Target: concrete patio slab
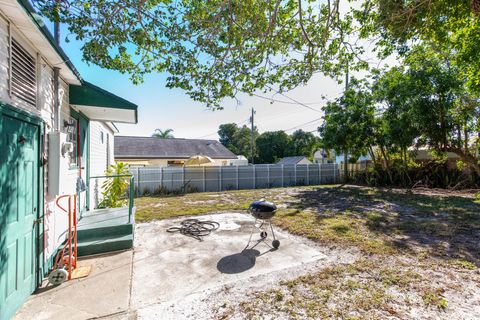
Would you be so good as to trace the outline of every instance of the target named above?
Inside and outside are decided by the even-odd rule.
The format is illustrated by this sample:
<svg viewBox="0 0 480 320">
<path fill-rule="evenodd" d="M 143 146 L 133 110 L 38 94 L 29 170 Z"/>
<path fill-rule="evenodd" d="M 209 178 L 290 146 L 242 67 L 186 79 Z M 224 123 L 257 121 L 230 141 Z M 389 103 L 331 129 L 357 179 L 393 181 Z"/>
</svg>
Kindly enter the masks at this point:
<svg viewBox="0 0 480 320">
<path fill-rule="evenodd" d="M 86 319 L 111 316 L 112 317 L 119 317 L 129 309 L 131 271 L 133 250 L 117 253 L 88 258 L 79 260 L 79 265 L 92 265 L 92 271 L 88 277 L 69 281 L 59 286 L 40 289 L 38 293 L 34 293 L 13 318 L 19 320 L 30 319 L 41 320 Z"/>
<path fill-rule="evenodd" d="M 98 256 L 81 260 L 81 264 L 92 264 L 92 272 L 88 277 L 67 282 L 59 286 L 42 289 L 38 293 L 33 295 L 16 315 L 14 319 L 97 319 L 183 319 L 188 317 L 184 309 L 193 309 L 200 304 L 204 297 L 220 288 L 227 287 L 245 291 L 250 289 L 252 283 L 261 286 L 283 279 L 286 275 L 307 270 L 309 266 L 323 263 L 326 256 L 307 240 L 289 234 L 275 228 L 275 233 L 281 244 L 279 250 L 272 250 L 266 243 L 260 243 L 253 248 L 245 250 L 250 234 L 253 219 L 250 215 L 241 213 L 228 213 L 198 216 L 194 219 L 204 220 L 214 220 L 221 226 L 202 241 L 176 233 L 167 233 L 166 228 L 178 225 L 185 217 L 141 224 L 136 226 L 134 251 L 128 251 Z M 208 319 L 212 316 L 206 312 L 201 315 L 196 314 L 194 319 Z M 268 228 L 268 243 L 272 243 L 271 233 Z M 255 231 L 253 239 L 259 239 L 259 233 Z"/>
<path fill-rule="evenodd" d="M 244 250 L 248 242 L 253 219 L 249 214 L 234 213 L 199 216 L 194 218 L 201 220 L 212 220 L 219 223 L 220 227 L 202 241 L 183 235 L 167 233 L 165 229 L 179 224 L 184 218 L 172 219 L 136 225 L 135 249 L 133 267 L 132 293 L 131 308 L 144 318 L 153 318 L 161 316 L 161 309 L 154 306 L 176 303 L 186 303 L 188 296 L 216 287 L 239 284 L 249 278 L 310 263 L 326 257 L 316 249 L 300 242 L 297 238 L 277 229 L 275 233 L 281 244 L 279 249 L 274 251 L 263 242 L 253 249 Z M 257 231 L 253 239 L 260 238 Z"/>
</svg>

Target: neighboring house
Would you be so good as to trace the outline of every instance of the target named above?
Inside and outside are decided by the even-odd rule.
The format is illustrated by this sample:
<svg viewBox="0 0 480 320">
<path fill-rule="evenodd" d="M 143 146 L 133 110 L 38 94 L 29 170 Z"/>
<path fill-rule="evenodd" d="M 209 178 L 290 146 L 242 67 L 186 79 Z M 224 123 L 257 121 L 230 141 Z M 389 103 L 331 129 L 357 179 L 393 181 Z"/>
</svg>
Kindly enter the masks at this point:
<svg viewBox="0 0 480 320">
<path fill-rule="evenodd" d="M 0 320 L 9 319 L 35 289 L 52 267 L 55 255 L 66 238 L 69 217 L 54 204 L 60 195 L 78 194 L 79 216 L 92 209 L 92 193 L 90 189 L 90 176 L 103 174 L 108 164 L 113 162 L 114 134 L 118 131 L 113 122 L 137 123 L 137 106 L 83 80 L 64 52 L 55 42 L 51 35 L 27 0 L 0 1 Z"/>
<path fill-rule="evenodd" d="M 334 150 L 330 150 L 330 152 L 327 152 L 327 151 L 323 149 L 318 149 L 314 154 L 314 163 L 323 164 L 330 163 L 334 163 L 335 154 Z"/>
<path fill-rule="evenodd" d="M 430 161 L 434 159 L 432 155 L 432 150 L 429 149 L 425 147 L 422 147 L 417 149 L 413 148 L 409 148 L 410 153 L 413 158 L 416 162 L 425 163 Z M 452 152 L 447 152 L 446 155 L 446 159 L 447 167 L 450 169 L 458 169 L 457 162 L 462 159 L 456 154 Z"/>
<path fill-rule="evenodd" d="M 361 163 L 370 161 L 372 160 L 370 155 L 369 154 L 365 156 L 361 156 L 357 159 L 357 163 Z M 337 155 L 336 155 L 335 159 L 335 163 L 340 164 L 342 164 L 344 161 L 344 154 L 342 153 Z M 349 157 L 350 159 L 350 156 Z"/>
<path fill-rule="evenodd" d="M 290 157 L 285 157 L 278 161 L 277 164 L 284 165 L 289 165 L 308 164 L 312 164 L 312 162 L 308 160 L 308 158 L 304 156 L 294 156 Z"/>
<path fill-rule="evenodd" d="M 245 156 L 241 155 L 239 155 L 238 154 L 237 159 L 231 160 L 230 163 L 231 166 L 244 166 L 249 164 L 248 160 Z"/>
<path fill-rule="evenodd" d="M 237 161 L 237 156 L 216 140 L 188 139 L 177 138 L 165 139 L 150 137 L 115 136 L 115 161 L 127 163 L 131 166 L 158 166 L 162 167 L 173 166 L 183 166 L 188 158 L 197 155 L 209 156 L 215 162 L 207 165 L 222 166 L 228 166 L 233 161 Z"/>
<path fill-rule="evenodd" d="M 428 161 L 433 159 L 433 157 L 431 152 L 432 151 L 427 148 L 423 147 L 418 149 L 410 148 L 409 150 L 413 157 L 416 161 Z M 452 161 L 460 160 L 460 157 L 456 154 L 452 152 L 446 152 L 447 160 Z"/>
</svg>

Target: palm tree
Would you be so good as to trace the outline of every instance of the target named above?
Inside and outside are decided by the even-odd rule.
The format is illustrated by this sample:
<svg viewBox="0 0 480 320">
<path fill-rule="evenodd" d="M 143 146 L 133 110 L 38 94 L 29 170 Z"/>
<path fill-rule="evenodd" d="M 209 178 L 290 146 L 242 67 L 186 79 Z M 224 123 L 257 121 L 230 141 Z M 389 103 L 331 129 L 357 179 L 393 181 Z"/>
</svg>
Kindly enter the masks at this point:
<svg viewBox="0 0 480 320">
<path fill-rule="evenodd" d="M 152 133 L 152 137 L 160 138 L 163 139 L 167 139 L 174 138 L 173 134 L 171 133 L 175 130 L 171 129 L 167 129 L 163 130 L 157 128 L 153 134 Z"/>
</svg>

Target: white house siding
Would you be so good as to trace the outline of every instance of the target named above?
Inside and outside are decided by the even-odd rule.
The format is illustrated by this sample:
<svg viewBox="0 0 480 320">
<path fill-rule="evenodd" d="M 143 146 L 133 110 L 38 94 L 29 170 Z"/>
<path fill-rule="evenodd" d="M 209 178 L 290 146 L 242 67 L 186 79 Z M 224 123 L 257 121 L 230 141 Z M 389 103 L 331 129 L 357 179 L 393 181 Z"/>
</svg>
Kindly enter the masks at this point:
<svg viewBox="0 0 480 320">
<path fill-rule="evenodd" d="M 9 68 L 8 67 L 9 44 L 8 29 L 8 24 L 0 15 L 0 100 L 5 101 L 9 100 L 8 87 Z"/>
<path fill-rule="evenodd" d="M 53 68 L 37 53 L 38 51 L 18 32 L 12 23 L 10 29 L 14 38 L 33 56 L 37 59 L 37 106 L 32 106 L 14 97 L 9 95 L 9 24 L 0 14 L 0 101 L 26 111 L 40 118 L 44 121 L 45 135 L 53 130 Z M 58 209 L 55 204 L 55 195 L 49 195 L 47 190 L 48 168 L 48 164 L 44 168 L 44 190 L 45 204 L 44 208 L 45 240 L 45 259 L 49 259 L 64 239 L 68 223 L 67 215 Z M 60 93 L 61 97 L 62 119 L 61 123 L 69 118 L 68 84 L 61 80 L 61 88 Z M 68 180 L 67 193 L 75 193 L 75 180 L 77 173 L 75 169 L 65 175 Z M 46 154 L 48 154 L 48 141 L 46 138 Z"/>
<path fill-rule="evenodd" d="M 42 58 L 40 62 L 39 71 L 40 73 L 38 79 L 39 84 L 40 88 L 38 96 L 38 106 L 41 112 L 41 116 L 43 120 L 47 126 L 49 131 L 51 130 L 54 124 L 53 121 L 54 95 L 53 76 L 53 69 L 48 65 L 46 61 Z"/>
<path fill-rule="evenodd" d="M 113 146 L 114 140 L 113 138 L 114 132 L 109 126 L 102 122 L 95 121 L 91 121 L 89 125 L 90 133 L 90 177 L 99 176 L 103 176 L 107 167 L 107 146 L 109 145 L 109 154 L 110 164 L 113 164 L 114 155 L 113 154 Z M 91 179 L 90 184 L 91 184 L 90 203 L 90 208 L 92 209 L 96 207 L 101 199 L 101 185 L 104 179 Z M 107 140 L 108 138 L 109 144 L 107 144 Z M 102 132 L 103 134 L 103 142 L 102 139 Z M 97 188 L 94 187 L 96 183 Z"/>
<path fill-rule="evenodd" d="M 50 195 L 46 189 L 45 202 L 45 246 L 46 258 L 50 257 L 65 239 L 65 232 L 68 227 L 68 215 L 57 207 L 55 203 L 56 195 Z M 60 130 L 66 134 L 66 130 L 63 125 L 64 121 L 68 121 L 70 116 L 70 109 L 68 97 L 69 89 L 68 84 L 61 79 L 60 82 L 59 95 L 61 106 L 61 111 Z M 65 173 L 62 179 L 64 179 L 66 187 L 65 194 L 74 194 L 76 191 L 76 180 L 79 173 L 75 168 Z M 52 119 L 53 103 L 53 86 L 48 86 L 49 82 L 47 80 L 43 83 L 47 84 L 47 88 L 41 88 L 44 93 L 46 102 L 50 96 L 50 89 L 52 99 L 47 103 L 44 104 L 42 111 L 44 118 L 50 116 Z M 54 130 L 52 121 L 47 133 Z M 48 164 L 46 167 L 45 176 L 48 180 Z M 53 68 L 50 74 L 53 80 Z M 65 157 L 62 161 L 69 161 Z"/>
</svg>

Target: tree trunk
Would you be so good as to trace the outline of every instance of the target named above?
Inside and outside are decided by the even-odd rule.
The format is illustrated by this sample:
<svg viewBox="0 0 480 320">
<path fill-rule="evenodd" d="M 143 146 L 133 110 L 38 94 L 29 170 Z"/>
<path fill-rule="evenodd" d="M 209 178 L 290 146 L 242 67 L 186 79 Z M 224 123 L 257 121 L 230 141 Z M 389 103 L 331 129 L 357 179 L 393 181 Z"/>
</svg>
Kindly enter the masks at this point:
<svg viewBox="0 0 480 320">
<path fill-rule="evenodd" d="M 349 179 L 348 174 L 348 151 L 344 151 L 344 182 L 348 182 Z"/>
<path fill-rule="evenodd" d="M 389 160 L 386 154 L 385 150 L 383 146 L 380 146 L 380 148 L 383 158 L 384 156 L 385 164 L 385 168 L 389 177 L 390 183 L 393 183 L 392 175 L 391 174 Z"/>
<path fill-rule="evenodd" d="M 372 146 L 369 146 L 369 152 L 373 162 L 374 166 L 376 166 L 376 159 Z"/>
</svg>

